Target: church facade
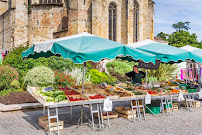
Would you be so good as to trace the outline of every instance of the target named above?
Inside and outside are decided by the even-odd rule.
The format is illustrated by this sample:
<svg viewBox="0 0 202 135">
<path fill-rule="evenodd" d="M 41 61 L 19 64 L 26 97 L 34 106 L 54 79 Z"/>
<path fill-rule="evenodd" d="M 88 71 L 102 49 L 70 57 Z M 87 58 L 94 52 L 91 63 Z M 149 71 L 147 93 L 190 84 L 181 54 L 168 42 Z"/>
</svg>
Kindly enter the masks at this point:
<svg viewBox="0 0 202 135">
<path fill-rule="evenodd" d="M 154 38 L 154 2 L 151 0 L 0 0 L 0 51 L 4 51 L 20 45 L 29 44 L 34 44 L 40 42 L 71 35 L 83 32 L 85 31 L 89 33 L 125 44 L 131 43 L 147 39 L 149 38 L 153 40 Z"/>
</svg>

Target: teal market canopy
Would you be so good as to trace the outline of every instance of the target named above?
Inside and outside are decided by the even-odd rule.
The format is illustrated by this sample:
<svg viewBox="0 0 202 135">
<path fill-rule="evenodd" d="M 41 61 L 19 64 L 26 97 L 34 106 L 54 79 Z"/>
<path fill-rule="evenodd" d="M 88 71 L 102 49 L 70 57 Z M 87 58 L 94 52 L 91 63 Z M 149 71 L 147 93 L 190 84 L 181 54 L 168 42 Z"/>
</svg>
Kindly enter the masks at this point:
<svg viewBox="0 0 202 135">
<path fill-rule="evenodd" d="M 106 58 L 109 59 L 113 59 L 117 57 L 118 56 L 129 56 L 134 59 L 137 60 L 142 60 L 145 62 L 151 62 L 155 63 L 156 57 L 156 55 L 151 54 L 125 45 L 106 39 L 84 32 L 82 33 L 66 37 L 56 39 L 44 42 L 38 43 L 34 45 L 28 49 L 23 52 L 22 53 L 22 57 L 25 58 L 37 58 L 42 57 L 59 56 L 73 60 L 74 63 L 76 63 L 80 64 L 86 61 L 92 61 L 97 62 L 101 60 Z"/>
<path fill-rule="evenodd" d="M 201 63 L 202 59 L 202 58 L 197 55 L 194 54 L 189 51 L 179 48 L 162 43 L 157 42 L 147 39 L 147 40 L 135 43 L 129 44 L 128 45 L 128 46 L 153 54 L 157 56 L 157 59 L 161 60 L 161 62 L 166 62 L 164 63 L 173 62 L 181 62 L 187 60 L 187 59 L 197 61 L 197 62 L 200 61 Z"/>
<path fill-rule="evenodd" d="M 189 46 L 191 45 L 187 45 L 180 48 L 188 51 L 194 56 L 195 56 L 199 57 L 198 61 L 197 59 L 194 61 L 198 62 L 201 62 L 202 56 L 202 49 L 200 49 L 195 47 Z"/>
</svg>

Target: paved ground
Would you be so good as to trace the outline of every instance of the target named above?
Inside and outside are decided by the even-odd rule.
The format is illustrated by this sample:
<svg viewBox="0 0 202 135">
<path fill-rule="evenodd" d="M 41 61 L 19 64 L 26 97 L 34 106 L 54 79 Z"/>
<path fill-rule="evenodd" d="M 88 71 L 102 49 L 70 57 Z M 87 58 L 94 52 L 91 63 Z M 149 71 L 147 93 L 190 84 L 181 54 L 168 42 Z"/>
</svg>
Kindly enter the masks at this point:
<svg viewBox="0 0 202 135">
<path fill-rule="evenodd" d="M 134 123 L 126 119 L 121 118 L 110 120 L 111 125 L 110 129 L 108 126 L 101 131 L 95 131 L 90 128 L 86 126 L 83 126 L 77 129 L 75 132 L 71 133 L 75 128 L 76 126 L 70 123 L 70 114 L 64 114 L 60 115 L 60 119 L 65 121 L 64 129 L 59 134 L 66 135 L 91 135 L 89 134 L 96 135 L 135 135 L 133 134 L 142 135 L 148 135 L 152 134 L 163 135 L 191 135 L 195 134 L 198 135 L 202 135 L 202 108 L 199 108 L 193 112 L 189 112 L 183 108 L 178 111 L 176 111 L 174 116 L 163 116 L 162 114 L 154 116 L 149 114 L 146 115 L 147 119 L 146 121 L 142 120 L 141 122 L 136 122 Z M 47 132 L 40 128 L 38 124 L 38 117 L 42 116 L 42 110 L 37 110 L 21 111 L 5 113 L 0 113 L 0 135 L 46 135 Z M 73 111 L 74 123 L 80 118 L 77 116 L 80 112 L 79 111 L 80 107 L 76 107 Z M 58 111 L 63 112 L 67 110 L 67 108 L 63 108 Z M 89 116 L 89 109 L 86 108 L 85 111 Z M 120 106 L 120 103 L 115 105 L 116 106 Z"/>
</svg>

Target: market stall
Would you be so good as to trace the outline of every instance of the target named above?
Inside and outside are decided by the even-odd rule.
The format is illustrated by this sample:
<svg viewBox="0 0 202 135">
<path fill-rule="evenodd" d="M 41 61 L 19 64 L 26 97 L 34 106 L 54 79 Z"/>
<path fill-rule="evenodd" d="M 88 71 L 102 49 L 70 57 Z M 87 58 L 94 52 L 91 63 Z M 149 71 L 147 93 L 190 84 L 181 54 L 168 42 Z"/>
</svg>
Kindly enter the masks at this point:
<svg viewBox="0 0 202 135">
<path fill-rule="evenodd" d="M 149 92 L 150 100 L 155 99 L 166 99 L 174 97 L 178 97 L 181 91 L 185 95 L 193 95 L 193 93 L 188 93 L 187 89 L 185 84 L 179 80 L 175 80 L 166 82 L 161 82 L 158 84 L 158 88 L 147 88 L 140 86 L 135 86 L 130 84 L 122 83 L 118 83 L 114 86 L 106 84 L 96 85 L 88 84 L 90 85 L 84 85 L 84 69 L 83 71 L 83 79 L 82 86 L 70 87 L 68 86 L 64 87 L 60 87 L 54 91 L 52 87 L 44 88 L 45 89 L 34 87 L 28 86 L 27 90 L 41 103 L 48 108 L 48 112 L 49 134 L 51 134 L 51 119 L 56 119 L 57 124 L 56 125 L 59 134 L 60 127 L 58 117 L 58 107 L 63 107 L 79 105 L 81 106 L 81 124 L 83 117 L 83 109 L 84 105 L 89 105 L 91 110 L 92 120 L 93 123 L 93 114 L 97 112 L 100 128 L 101 126 L 100 118 L 102 120 L 102 109 L 100 109 L 100 104 L 103 104 L 105 99 L 109 98 L 112 102 L 131 101 L 131 107 L 129 110 L 124 108 L 116 108 L 117 112 L 122 116 L 128 118 L 132 118 L 135 122 L 135 113 L 137 108 L 138 118 L 139 119 L 141 111 L 146 112 L 144 110 L 145 102 L 144 104 L 145 97 L 147 97 Z M 190 57 L 189 52 L 182 50 L 174 50 L 174 48 L 167 46 L 163 46 L 166 50 L 158 50 L 157 45 L 153 45 L 153 51 L 146 52 L 140 49 L 136 49 L 113 41 L 101 38 L 84 32 L 84 33 L 40 43 L 36 44 L 27 50 L 22 53 L 22 58 L 34 58 L 56 56 L 61 56 L 64 58 L 72 59 L 74 63 L 78 63 L 84 66 L 86 61 L 92 61 L 97 62 L 105 58 L 113 59 L 121 55 L 124 57 L 128 56 L 135 60 L 142 60 L 147 63 L 150 62 L 155 63 L 156 59 L 159 59 L 163 62 L 167 62 L 172 61 L 177 62 L 180 60 L 185 60 Z M 56 115 L 51 117 L 49 109 L 53 107 L 56 111 Z M 93 104 L 97 106 L 97 109 L 93 111 L 92 106 Z M 166 106 L 171 101 L 166 101 L 165 104 Z M 152 111 L 152 109 L 155 109 L 151 107 L 147 110 Z M 166 111 L 170 110 L 167 106 Z M 162 106 L 163 111 L 165 106 Z M 166 52 L 163 55 L 162 52 Z M 167 51 L 167 49 L 172 51 Z"/>
<path fill-rule="evenodd" d="M 95 36 L 85 32 L 83 33 L 67 37 L 57 39 L 49 41 L 36 44 L 27 50 L 22 53 L 22 58 L 34 58 L 56 56 L 61 56 L 64 58 L 72 59 L 74 63 L 79 63 L 85 66 L 84 62 L 88 61 L 92 61 L 97 62 L 105 58 L 112 59 L 120 55 L 125 56 L 130 56 L 134 59 L 138 60 L 141 59 L 146 62 L 151 62 L 155 63 L 156 57 L 155 55 L 139 50 L 132 48 L 116 42 Z M 103 102 L 104 97 L 99 95 L 92 92 L 92 90 L 90 94 L 86 94 L 84 84 L 84 69 L 83 72 L 83 82 L 82 87 L 78 92 L 79 94 L 75 97 L 69 95 L 64 102 L 65 103 L 59 102 L 47 102 L 46 98 L 42 98 L 49 96 L 43 93 L 45 95 L 39 96 L 35 95 L 36 99 L 40 101 L 43 105 L 48 106 L 49 133 L 51 134 L 50 119 L 52 118 L 56 118 L 58 122 L 58 117 L 57 108 L 63 106 L 63 105 L 70 106 L 72 101 L 74 101 L 71 105 L 76 105 L 91 104 Z M 124 95 L 124 94 L 129 95 L 128 97 L 132 98 L 134 95 L 127 91 L 122 90 L 114 91 L 114 94 L 118 93 Z M 49 108 L 56 108 L 56 116 L 50 116 Z M 63 97 L 62 92 L 58 91 L 56 96 Z M 38 90 L 35 91 L 31 89 L 30 93 L 34 95 Z M 59 125 L 57 125 L 58 133 L 59 135 Z M 81 115 L 81 123 L 82 121 L 83 112 Z M 94 102 L 93 98 L 98 98 Z M 88 102 L 84 102 L 84 98 L 86 101 Z M 79 102 L 75 102 L 75 100 L 78 101 Z M 97 110 L 97 111 L 99 115 L 99 111 Z M 50 93 L 49 95 L 51 95 L 51 91 Z"/>
</svg>

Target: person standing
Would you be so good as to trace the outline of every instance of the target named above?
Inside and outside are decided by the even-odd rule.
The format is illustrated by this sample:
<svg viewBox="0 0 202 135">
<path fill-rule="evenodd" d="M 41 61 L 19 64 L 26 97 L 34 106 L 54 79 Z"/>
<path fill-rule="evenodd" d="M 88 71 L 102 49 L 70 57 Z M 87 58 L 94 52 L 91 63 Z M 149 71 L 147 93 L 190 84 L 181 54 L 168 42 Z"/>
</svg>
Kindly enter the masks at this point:
<svg viewBox="0 0 202 135">
<path fill-rule="evenodd" d="M 125 74 L 127 77 L 131 78 L 133 84 L 139 83 L 142 84 L 142 77 L 143 79 L 145 77 L 145 73 L 142 71 L 138 71 L 138 68 L 135 64 L 133 67 L 133 71 L 129 72 Z"/>
</svg>

